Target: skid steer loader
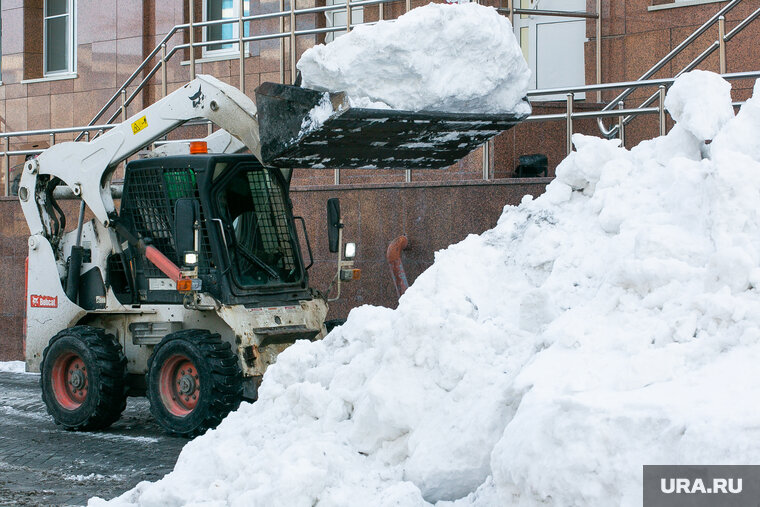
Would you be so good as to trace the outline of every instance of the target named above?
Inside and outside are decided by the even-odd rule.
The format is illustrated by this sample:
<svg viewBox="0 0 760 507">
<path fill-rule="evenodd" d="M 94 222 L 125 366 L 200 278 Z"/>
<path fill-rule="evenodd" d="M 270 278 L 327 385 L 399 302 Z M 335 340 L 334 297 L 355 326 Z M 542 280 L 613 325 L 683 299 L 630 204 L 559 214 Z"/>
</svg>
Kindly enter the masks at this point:
<svg viewBox="0 0 760 507">
<path fill-rule="evenodd" d="M 317 340 L 326 334 L 327 297 L 311 287 L 301 249 L 302 240 L 312 256 L 303 220 L 293 216 L 289 194 L 291 167 L 370 167 L 385 168 L 440 167 L 449 165 L 486 140 L 520 121 L 515 117 L 352 109 L 343 95 L 266 83 L 257 90 L 258 111 L 253 101 L 238 90 L 209 76 L 201 76 L 91 141 L 59 143 L 25 163 L 18 194 L 30 231 L 26 300 L 26 370 L 39 372 L 43 400 L 56 423 L 71 431 L 105 428 L 120 418 L 128 395 L 148 395 L 153 416 L 168 432 L 191 437 L 215 426 L 244 399 L 255 400 L 258 381 L 280 352 L 298 339 Z M 175 147 L 156 150 L 151 157 L 127 163 L 122 190 L 111 186 L 116 166 L 183 123 L 200 117 L 223 128 L 199 146 L 191 143 L 189 153 Z M 355 278 L 351 259 L 344 259 L 339 208 L 334 200 L 329 203 L 330 249 L 338 252 L 337 283 Z M 76 228 L 66 233 L 66 217 L 57 201 L 68 196 L 81 201 Z M 333 112 L 317 125 L 310 113 L 327 99 Z M 207 153 L 202 144 L 215 146 L 216 153 Z M 87 207 L 94 218 L 84 220 Z M 113 196 L 120 197 L 118 213 Z M 251 154 L 236 154 L 245 147 Z"/>
</svg>

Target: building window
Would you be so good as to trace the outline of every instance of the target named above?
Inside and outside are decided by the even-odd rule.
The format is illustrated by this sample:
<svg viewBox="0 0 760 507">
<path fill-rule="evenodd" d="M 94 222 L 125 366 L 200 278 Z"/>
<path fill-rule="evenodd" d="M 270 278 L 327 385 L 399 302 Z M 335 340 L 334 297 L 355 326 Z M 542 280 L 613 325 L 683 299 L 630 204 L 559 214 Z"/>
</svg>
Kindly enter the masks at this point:
<svg viewBox="0 0 760 507">
<path fill-rule="evenodd" d="M 205 27 L 205 40 L 209 41 L 237 39 L 239 35 L 239 26 L 238 22 L 240 9 L 240 2 L 244 1 L 244 15 L 248 16 L 250 12 L 249 0 L 204 0 L 204 21 L 213 21 L 227 19 L 234 20 L 229 23 L 217 24 Z M 210 45 L 205 47 L 204 54 L 212 55 L 222 53 L 230 53 L 239 51 L 238 45 L 232 42 L 228 43 Z M 244 36 L 249 36 L 249 23 L 245 23 Z"/>
<path fill-rule="evenodd" d="M 342 10 L 333 10 L 325 12 L 327 27 L 346 27 L 347 19 L 346 8 Z M 363 7 L 353 7 L 351 10 L 352 17 L 351 21 L 352 27 L 363 23 Z M 325 34 L 325 42 L 328 43 L 347 32 L 341 31 L 337 31 L 335 32 L 329 32 Z M 346 5 L 346 0 L 326 0 L 326 5 Z"/>
<path fill-rule="evenodd" d="M 49 75 L 74 72 L 74 49 L 75 45 L 74 36 L 74 0 L 44 0 L 44 25 L 43 29 L 44 37 L 44 75 Z"/>
</svg>

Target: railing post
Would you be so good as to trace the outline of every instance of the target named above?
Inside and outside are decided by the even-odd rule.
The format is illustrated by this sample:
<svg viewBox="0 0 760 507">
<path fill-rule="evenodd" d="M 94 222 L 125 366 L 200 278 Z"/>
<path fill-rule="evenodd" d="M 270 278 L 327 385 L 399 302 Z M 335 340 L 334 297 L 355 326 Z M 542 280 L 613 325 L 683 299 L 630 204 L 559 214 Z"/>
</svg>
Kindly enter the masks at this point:
<svg viewBox="0 0 760 507">
<path fill-rule="evenodd" d="M 286 56 L 285 45 L 285 40 L 282 35 L 279 37 L 280 41 L 280 83 L 283 84 L 285 83 L 285 60 Z M 279 15 L 279 33 L 282 34 L 285 32 L 285 20 L 283 15 Z M 284 0 L 279 0 L 279 12 L 283 13 L 285 8 Z"/>
<path fill-rule="evenodd" d="M 195 40 L 194 27 L 194 0 L 189 0 L 189 27 L 190 61 L 190 79 L 194 80 L 196 76 L 194 45 Z"/>
<path fill-rule="evenodd" d="M 340 169 L 334 169 L 334 183 L 335 185 L 339 185 L 340 183 Z"/>
<path fill-rule="evenodd" d="M 239 0 L 240 7 L 239 8 L 239 24 L 238 29 L 239 33 L 238 37 L 239 47 L 239 72 L 240 90 L 245 94 L 245 75 L 244 44 L 243 40 L 244 34 L 244 23 L 243 19 L 244 15 L 244 7 L 245 3 L 244 0 Z"/>
<path fill-rule="evenodd" d="M 384 18 L 384 2 L 380 2 L 382 3 L 378 4 L 378 18 L 379 20 L 383 20 Z"/>
<path fill-rule="evenodd" d="M 296 26 L 296 15 L 295 17 L 296 0 L 290 0 L 290 50 L 291 78 L 291 84 L 294 84 L 296 80 L 296 38 L 295 34 Z"/>
<path fill-rule="evenodd" d="M 601 84 L 602 80 L 602 23 L 601 0 L 596 0 L 596 11 L 597 15 L 596 24 L 596 81 L 597 85 Z M 602 91 L 597 89 L 597 102 L 602 103 Z"/>
<path fill-rule="evenodd" d="M 52 133 L 49 134 L 50 140 L 50 147 L 54 146 L 55 144 L 55 133 L 50 132 Z"/>
<path fill-rule="evenodd" d="M 351 16 L 351 9 L 350 0 L 345 0 L 346 2 L 346 33 L 350 32 L 351 28 L 352 17 Z"/>
<path fill-rule="evenodd" d="M 411 9 L 411 0 L 405 0 L 405 12 L 409 12 Z"/>
<path fill-rule="evenodd" d="M 725 16 L 720 16 L 718 20 L 719 34 L 719 69 L 721 74 L 725 74 L 727 71 L 726 57 L 725 36 L 726 35 L 725 28 Z"/>
<path fill-rule="evenodd" d="M 162 80 L 162 97 L 165 97 L 167 94 L 167 84 L 166 51 L 166 43 L 161 43 L 161 58 Z"/>
<path fill-rule="evenodd" d="M 625 118 L 623 114 L 617 118 L 619 118 L 619 138 L 621 142 L 621 147 L 625 148 Z M 623 101 L 620 101 L 618 105 L 619 109 L 623 110 L 625 106 Z"/>
<path fill-rule="evenodd" d="M 5 160 L 6 176 L 4 184 L 4 196 L 10 196 L 10 179 L 11 175 L 10 158 L 9 152 L 10 150 L 10 137 L 5 137 Z"/>
<path fill-rule="evenodd" d="M 126 94 L 126 89 L 122 89 L 121 93 L 122 99 L 122 105 L 121 109 L 122 115 L 122 121 L 124 121 L 127 119 L 127 115 Z"/>
<path fill-rule="evenodd" d="M 482 172 L 483 180 L 490 180 L 490 141 L 486 141 L 483 145 L 483 163 Z"/>
<path fill-rule="evenodd" d="M 566 124 L 566 149 L 568 156 L 572 151 L 572 145 L 573 123 L 572 117 L 573 109 L 574 93 L 568 93 L 567 96 Z"/>
<path fill-rule="evenodd" d="M 665 106 L 666 88 L 664 85 L 660 85 L 658 90 L 659 96 L 659 106 L 658 104 L 659 112 L 659 130 L 660 136 L 664 136 L 666 133 L 666 125 Z"/>
<path fill-rule="evenodd" d="M 507 0 L 507 7 L 509 19 L 514 29 L 514 17 L 513 0 Z"/>
</svg>

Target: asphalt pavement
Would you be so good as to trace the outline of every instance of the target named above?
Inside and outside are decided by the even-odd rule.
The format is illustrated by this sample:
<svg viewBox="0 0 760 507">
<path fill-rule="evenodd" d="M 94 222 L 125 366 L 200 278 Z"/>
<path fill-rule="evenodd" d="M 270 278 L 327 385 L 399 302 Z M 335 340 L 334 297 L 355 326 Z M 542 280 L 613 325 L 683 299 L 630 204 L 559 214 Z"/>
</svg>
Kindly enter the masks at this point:
<svg viewBox="0 0 760 507">
<path fill-rule="evenodd" d="M 38 374 L 0 373 L 0 505 L 85 505 L 90 497 L 114 498 L 143 480 L 156 481 L 172 470 L 181 449 L 188 440 L 167 436 L 150 415 L 147 398 L 129 398 L 126 410 L 120 419 L 109 429 L 96 432 L 70 432 L 57 427 L 47 413 L 41 399 Z"/>
</svg>

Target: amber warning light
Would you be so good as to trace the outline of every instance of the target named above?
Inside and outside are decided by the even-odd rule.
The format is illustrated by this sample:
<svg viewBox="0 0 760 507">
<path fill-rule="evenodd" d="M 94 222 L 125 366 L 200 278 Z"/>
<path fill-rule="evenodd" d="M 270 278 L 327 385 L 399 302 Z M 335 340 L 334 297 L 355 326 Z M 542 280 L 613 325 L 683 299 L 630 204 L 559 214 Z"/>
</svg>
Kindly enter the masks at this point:
<svg viewBox="0 0 760 507">
<path fill-rule="evenodd" d="M 361 270 L 355 268 L 353 269 L 341 269 L 340 273 L 340 277 L 341 281 L 350 281 L 359 280 L 361 277 Z"/>
<path fill-rule="evenodd" d="M 208 150 L 206 141 L 190 141 L 190 154 L 204 154 L 208 153 Z"/>
<path fill-rule="evenodd" d="M 176 282 L 176 288 L 178 292 L 199 292 L 202 288 L 202 281 L 197 278 L 191 278 L 181 277 Z"/>
</svg>

